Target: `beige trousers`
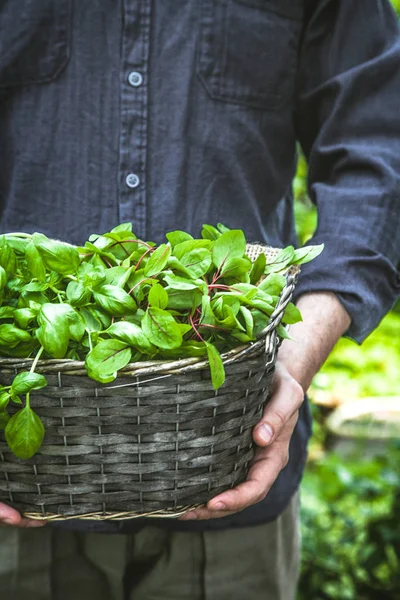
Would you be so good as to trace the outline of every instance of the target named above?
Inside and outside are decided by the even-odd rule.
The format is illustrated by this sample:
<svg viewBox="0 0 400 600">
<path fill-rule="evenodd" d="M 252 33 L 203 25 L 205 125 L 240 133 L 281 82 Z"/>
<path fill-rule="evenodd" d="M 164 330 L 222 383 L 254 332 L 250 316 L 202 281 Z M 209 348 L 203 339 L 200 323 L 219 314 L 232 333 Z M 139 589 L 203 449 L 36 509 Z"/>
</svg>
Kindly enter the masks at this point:
<svg viewBox="0 0 400 600">
<path fill-rule="evenodd" d="M 299 523 L 299 498 L 295 494 L 289 506 L 277 520 L 267 524 L 245 528 L 198 533 L 168 532 L 150 525 L 133 535 L 84 533 L 57 529 L 50 526 L 21 530 L 4 526 L 0 528 L 0 600 L 294 600 L 298 575 L 300 548 Z"/>
</svg>

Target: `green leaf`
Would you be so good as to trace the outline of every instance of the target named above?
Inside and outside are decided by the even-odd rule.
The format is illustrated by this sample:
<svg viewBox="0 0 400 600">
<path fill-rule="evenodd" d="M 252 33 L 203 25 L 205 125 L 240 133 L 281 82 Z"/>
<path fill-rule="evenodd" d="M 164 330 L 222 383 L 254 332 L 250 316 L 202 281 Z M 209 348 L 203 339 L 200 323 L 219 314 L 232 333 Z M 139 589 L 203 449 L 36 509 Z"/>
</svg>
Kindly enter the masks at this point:
<svg viewBox="0 0 400 600">
<path fill-rule="evenodd" d="M 182 333 L 176 321 L 170 313 L 157 307 L 149 307 L 142 320 L 142 329 L 152 344 L 160 348 L 169 349 L 179 347 L 182 343 Z"/>
<path fill-rule="evenodd" d="M 11 388 L 11 392 L 13 395 L 17 395 L 29 393 L 32 390 L 37 390 L 43 388 L 47 386 L 47 382 L 46 378 L 42 375 L 38 373 L 32 372 L 20 372 L 14 379 Z"/>
<path fill-rule="evenodd" d="M 208 249 L 199 247 L 201 248 L 195 248 L 191 250 L 186 253 L 181 257 L 180 261 L 190 276 L 195 279 L 203 276 L 209 269 L 212 263 L 212 257 L 210 252 Z"/>
<path fill-rule="evenodd" d="M 38 322 L 40 326 L 37 331 L 37 337 L 40 343 L 48 354 L 55 358 L 63 358 L 67 352 L 69 340 L 69 328 L 70 324 L 69 317 L 73 311 L 72 307 L 67 304 L 55 304 L 47 303 L 43 304 L 38 315 Z"/>
<path fill-rule="evenodd" d="M 6 426 L 10 419 L 9 414 L 5 411 L 0 411 L 0 430 L 4 430 Z"/>
<path fill-rule="evenodd" d="M 3 306 L 1 307 L 0 308 L 0 319 L 13 319 L 14 317 L 14 313 L 15 309 L 13 307 L 9 306 Z"/>
<path fill-rule="evenodd" d="M 207 350 L 204 342 L 199 342 L 191 340 L 183 342 L 181 347 L 173 349 L 166 350 L 160 349 L 158 356 L 165 359 L 173 359 L 185 357 L 202 357 L 207 354 Z"/>
<path fill-rule="evenodd" d="M 185 257 L 187 253 L 197 250 L 201 249 L 210 252 L 213 244 L 210 240 L 204 239 L 194 239 L 179 243 L 175 246 L 173 251 L 173 255 L 181 261 Z"/>
<path fill-rule="evenodd" d="M 117 232 L 125 232 L 132 233 L 132 223 L 130 222 L 125 222 L 116 226 L 112 229 L 111 230 L 112 233 Z M 132 236 L 135 237 L 137 236 Z"/>
<path fill-rule="evenodd" d="M 179 230 L 174 230 L 176 231 L 167 232 L 166 237 L 170 244 L 173 249 L 177 244 L 186 241 L 194 239 L 191 235 L 183 231 Z"/>
<path fill-rule="evenodd" d="M 307 263 L 314 259 L 321 254 L 324 249 L 324 244 L 319 244 L 321 245 L 307 246 L 295 250 L 291 262 L 292 265 L 299 265 Z"/>
<path fill-rule="evenodd" d="M 45 265 L 48 269 L 56 271 L 64 275 L 69 274 L 74 274 L 78 269 L 80 262 L 79 254 L 77 250 L 74 246 L 58 241 L 49 239 L 42 234 L 34 233 L 32 237 L 33 242 L 39 252 L 42 259 Z"/>
<path fill-rule="evenodd" d="M 214 264 L 217 268 L 221 268 L 228 259 L 239 259 L 244 256 L 246 249 L 246 240 L 242 230 L 231 230 L 224 233 L 215 241 L 212 251 L 212 259 Z"/>
<path fill-rule="evenodd" d="M 300 312 L 298 308 L 292 303 L 289 303 L 286 308 L 282 319 L 282 323 L 287 324 L 293 324 L 302 321 L 302 317 Z"/>
<path fill-rule="evenodd" d="M 126 343 L 114 339 L 100 341 L 86 356 L 85 365 L 93 378 L 99 380 L 105 377 L 108 381 L 112 381 L 116 376 L 118 371 L 129 363 L 131 358 L 131 350 Z"/>
<path fill-rule="evenodd" d="M 250 272 L 250 283 L 254 285 L 258 284 L 264 272 L 266 265 L 266 257 L 264 253 L 261 253 L 254 262 Z"/>
<path fill-rule="evenodd" d="M 5 237 L 3 234 L 0 238 L 0 265 L 6 272 L 9 278 L 15 274 L 17 266 L 17 262 L 16 255 L 14 251 L 7 242 Z"/>
<path fill-rule="evenodd" d="M 13 315 L 18 325 L 24 330 L 32 320 L 36 318 L 38 313 L 38 309 L 26 308 L 15 309 Z"/>
<path fill-rule="evenodd" d="M 30 342 L 31 338 L 30 334 L 26 331 L 18 328 L 14 325 L 10 324 L 0 324 L 0 345 L 7 345 L 11 347 L 14 347 L 21 342 Z"/>
<path fill-rule="evenodd" d="M 117 286 L 123 288 L 126 284 L 129 278 L 134 270 L 134 266 L 127 268 L 120 266 L 110 268 L 105 271 L 105 283 L 108 284 Z"/>
<path fill-rule="evenodd" d="M 11 398 L 11 394 L 10 393 L 6 391 L 2 391 L 0 394 L 0 412 L 5 410 L 7 407 Z"/>
<path fill-rule="evenodd" d="M 294 339 L 289 335 L 289 333 L 285 327 L 281 324 L 279 324 L 276 331 L 277 331 L 277 335 L 282 339 L 286 339 L 290 340 Z"/>
<path fill-rule="evenodd" d="M 250 310 L 245 307 L 246 306 L 241 306 L 239 310 L 245 324 L 246 332 L 250 339 L 253 339 L 253 333 L 254 323 L 253 316 Z"/>
<path fill-rule="evenodd" d="M 257 309 L 253 309 L 251 310 L 253 317 L 254 325 L 253 334 L 256 339 L 261 335 L 264 330 L 268 325 L 270 321 L 270 317 L 261 311 Z"/>
<path fill-rule="evenodd" d="M 284 270 L 290 264 L 293 259 L 295 250 L 293 246 L 288 246 L 280 251 L 274 259 L 268 260 L 264 273 L 267 274 L 278 272 Z"/>
<path fill-rule="evenodd" d="M 148 277 L 153 276 L 161 272 L 165 267 L 171 254 L 171 248 L 170 244 L 161 244 L 152 254 L 149 259 L 144 269 L 144 274 Z"/>
<path fill-rule="evenodd" d="M 33 278 L 35 278 L 43 282 L 45 281 L 46 273 L 45 265 L 39 252 L 32 240 L 26 247 L 25 253 L 25 257 L 27 264 L 29 270 Z"/>
<path fill-rule="evenodd" d="M 70 281 L 67 286 L 66 291 L 66 295 L 69 303 L 73 306 L 83 306 L 89 303 L 91 299 L 91 291 L 89 288 L 85 287 L 83 283 L 74 281 Z"/>
<path fill-rule="evenodd" d="M 218 351 L 214 345 L 208 342 L 205 342 L 210 367 L 212 384 L 215 390 L 219 389 L 223 384 L 225 380 L 225 372 L 223 363 L 220 355 Z"/>
<path fill-rule="evenodd" d="M 183 290 L 175 289 L 168 287 L 165 289 L 168 294 L 168 303 L 167 308 L 170 310 L 189 310 L 195 308 L 201 304 L 202 294 L 199 289 L 187 290 Z"/>
<path fill-rule="evenodd" d="M 0 268 L 0 290 L 4 289 L 7 284 L 7 274 L 5 270 L 1 265 Z"/>
<path fill-rule="evenodd" d="M 252 261 L 247 257 L 242 258 L 229 258 L 224 262 L 220 272 L 221 275 L 226 278 L 230 277 L 239 278 L 246 274 L 251 270 L 252 266 Z"/>
<path fill-rule="evenodd" d="M 197 283 L 191 279 L 182 277 L 172 274 L 170 275 L 166 275 L 164 278 L 165 281 L 171 289 L 184 290 L 191 290 L 199 288 L 199 283 Z"/>
<path fill-rule="evenodd" d="M 84 318 L 76 311 L 73 313 L 69 314 L 68 319 L 69 317 L 69 337 L 73 340 L 79 342 L 82 338 L 85 333 L 86 329 L 86 324 Z"/>
<path fill-rule="evenodd" d="M 158 307 L 162 309 L 166 308 L 168 304 L 168 294 L 165 290 L 161 285 L 157 283 L 157 284 L 153 285 L 150 290 L 148 296 L 148 301 L 150 306 Z"/>
<path fill-rule="evenodd" d="M 105 284 L 98 288 L 94 292 L 94 297 L 96 302 L 107 312 L 115 316 L 122 316 L 128 313 L 135 312 L 137 308 L 135 300 L 126 292 L 118 286 L 109 285 Z"/>
<path fill-rule="evenodd" d="M 112 324 L 105 332 L 112 337 L 117 338 L 123 342 L 131 346 L 134 346 L 139 349 L 142 353 L 149 354 L 154 354 L 156 348 L 153 346 L 139 325 L 126 321 L 119 321 Z"/>
<path fill-rule="evenodd" d="M 201 234 L 202 238 L 211 240 L 213 241 L 218 239 L 221 235 L 221 234 L 218 230 L 218 229 L 211 225 L 205 224 L 202 229 Z"/>
<path fill-rule="evenodd" d="M 27 405 L 12 416 L 5 427 L 5 435 L 7 443 L 10 449 L 17 457 L 25 460 L 31 458 L 40 448 L 42 444 L 44 436 L 44 426 L 38 415 Z"/>
<path fill-rule="evenodd" d="M 263 280 L 259 283 L 258 289 L 272 296 L 279 296 L 282 292 L 287 282 L 285 276 L 277 273 L 273 273 L 269 275 Z"/>
</svg>

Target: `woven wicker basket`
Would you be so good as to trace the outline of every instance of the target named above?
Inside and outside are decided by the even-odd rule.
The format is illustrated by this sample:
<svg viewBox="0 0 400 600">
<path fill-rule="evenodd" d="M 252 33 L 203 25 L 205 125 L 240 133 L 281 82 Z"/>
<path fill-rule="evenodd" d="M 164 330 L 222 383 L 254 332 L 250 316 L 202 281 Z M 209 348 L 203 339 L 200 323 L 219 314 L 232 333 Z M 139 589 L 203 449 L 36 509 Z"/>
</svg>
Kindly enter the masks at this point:
<svg viewBox="0 0 400 600">
<path fill-rule="evenodd" d="M 292 268 L 287 275 L 287 284 L 267 327 L 257 342 L 237 348 L 223 355 L 227 380 L 216 393 L 211 384 L 208 362 L 197 358 L 165 362 L 157 361 L 128 364 L 113 383 L 102 385 L 88 377 L 82 362 L 67 360 L 41 360 L 36 370 L 46 374 L 49 386 L 31 395 L 31 404 L 43 420 L 46 430 L 44 442 L 38 454 L 28 461 L 19 460 L 10 452 L 1 433 L 0 438 L 0 501 L 8 503 L 30 518 L 63 519 L 118 519 L 148 516 L 176 517 L 244 480 L 253 455 L 252 428 L 259 420 L 270 389 L 279 341 L 275 331 L 291 298 L 299 268 Z M 31 365 L 30 359 L 0 359 L 0 384 L 9 386 L 15 374 Z M 247 254 L 254 260 L 262 251 L 271 256 L 278 251 L 257 245 L 249 245 Z"/>
</svg>

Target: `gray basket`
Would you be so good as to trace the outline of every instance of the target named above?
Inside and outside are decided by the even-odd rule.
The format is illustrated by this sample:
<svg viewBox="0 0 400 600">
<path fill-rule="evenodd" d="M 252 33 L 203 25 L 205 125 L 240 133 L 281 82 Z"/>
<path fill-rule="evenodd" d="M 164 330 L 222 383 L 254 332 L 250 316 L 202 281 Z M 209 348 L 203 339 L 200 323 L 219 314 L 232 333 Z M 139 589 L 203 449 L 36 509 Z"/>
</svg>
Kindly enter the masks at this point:
<svg viewBox="0 0 400 600">
<path fill-rule="evenodd" d="M 82 362 L 67 360 L 41 360 L 36 370 L 46 374 L 49 386 L 31 394 L 31 405 L 40 416 L 46 428 L 46 435 L 40 451 L 30 460 L 20 460 L 9 451 L 2 432 L 0 436 L 0 500 L 16 508 L 28 517 L 49 520 L 75 518 L 88 519 L 122 519 L 140 516 L 176 517 L 190 508 L 205 503 L 219 493 L 243 481 L 254 452 L 252 429 L 260 418 L 270 390 L 279 341 L 276 330 L 294 288 L 299 268 L 293 268 L 287 275 L 287 284 L 267 327 L 257 342 L 236 348 L 223 355 L 227 379 L 217 393 L 212 388 L 208 362 L 197 358 L 165 362 L 155 361 L 132 363 L 120 371 L 118 379 L 109 384 L 102 385 L 88 377 Z M 9 386 L 15 374 L 31 366 L 31 359 L 0 359 L 0 383 Z M 278 251 L 253 245 L 248 247 L 248 254 L 253 259 L 262 251 L 271 255 Z"/>
</svg>

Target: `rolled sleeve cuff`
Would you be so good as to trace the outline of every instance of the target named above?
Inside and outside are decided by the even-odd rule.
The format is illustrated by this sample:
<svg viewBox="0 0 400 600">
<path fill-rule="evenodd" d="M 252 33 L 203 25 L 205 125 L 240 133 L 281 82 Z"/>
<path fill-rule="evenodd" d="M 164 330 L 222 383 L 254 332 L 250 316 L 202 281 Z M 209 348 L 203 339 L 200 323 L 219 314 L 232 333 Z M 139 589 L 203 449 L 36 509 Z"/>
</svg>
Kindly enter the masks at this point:
<svg viewBox="0 0 400 600">
<path fill-rule="evenodd" d="M 360 343 L 375 329 L 383 317 L 392 307 L 400 293 L 400 274 L 394 265 L 386 256 L 353 241 L 346 239 L 331 239 L 319 235 L 310 240 L 309 244 L 326 244 L 323 253 L 315 260 L 301 267 L 301 272 L 294 296 L 295 301 L 300 295 L 312 292 L 329 291 L 335 293 L 351 318 L 351 325 L 344 335 Z"/>
</svg>

